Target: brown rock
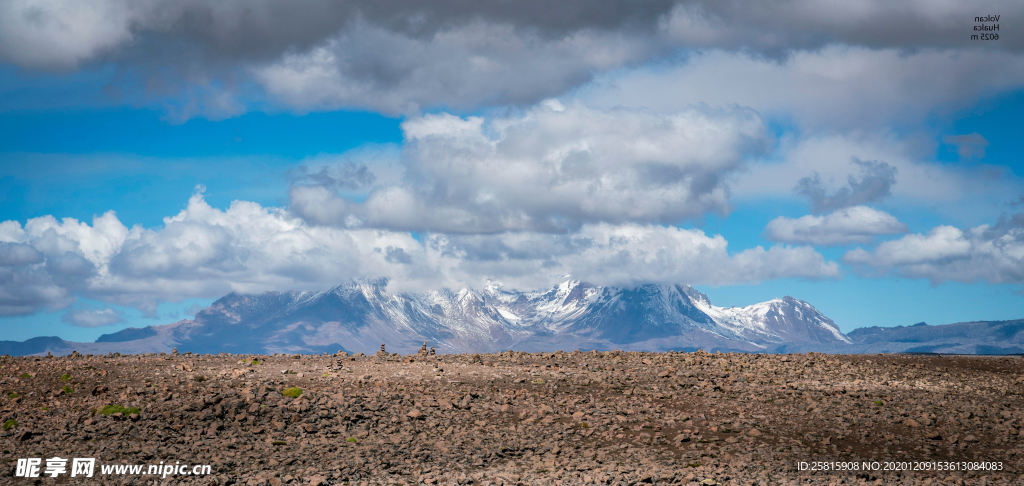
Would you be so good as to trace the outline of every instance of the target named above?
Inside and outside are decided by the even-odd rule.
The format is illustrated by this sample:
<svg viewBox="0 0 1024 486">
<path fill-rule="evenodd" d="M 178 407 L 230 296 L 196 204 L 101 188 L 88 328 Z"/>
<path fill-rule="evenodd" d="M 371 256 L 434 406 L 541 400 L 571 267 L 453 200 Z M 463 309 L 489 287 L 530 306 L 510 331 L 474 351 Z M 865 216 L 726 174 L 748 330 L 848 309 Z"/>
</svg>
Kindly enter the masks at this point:
<svg viewBox="0 0 1024 486">
<path fill-rule="evenodd" d="M 407 414 L 407 416 L 411 419 L 418 419 L 423 418 L 423 414 L 420 410 L 416 409 L 411 409 Z"/>
</svg>

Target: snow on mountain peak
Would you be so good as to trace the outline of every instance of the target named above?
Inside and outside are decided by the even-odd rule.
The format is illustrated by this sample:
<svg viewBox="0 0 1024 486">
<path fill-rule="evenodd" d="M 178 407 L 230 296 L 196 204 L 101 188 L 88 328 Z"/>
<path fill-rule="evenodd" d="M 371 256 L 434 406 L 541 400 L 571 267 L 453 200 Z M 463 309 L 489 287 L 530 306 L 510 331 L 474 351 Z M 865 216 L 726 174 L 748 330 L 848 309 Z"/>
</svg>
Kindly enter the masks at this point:
<svg viewBox="0 0 1024 486">
<path fill-rule="evenodd" d="M 240 339 L 260 340 L 262 348 L 272 352 L 295 350 L 298 342 L 307 346 L 337 343 L 349 349 L 374 349 L 385 341 L 390 349 L 415 351 L 425 339 L 446 352 L 557 347 L 564 349 L 596 347 L 628 349 L 695 349 L 699 347 L 755 351 L 786 343 L 849 343 L 833 322 L 808 304 L 788 296 L 744 307 L 723 308 L 712 305 L 707 296 L 687 285 L 643 285 L 631 288 L 595 286 L 575 279 L 566 279 L 549 288 L 524 292 L 502 288 L 500 282 L 488 281 L 480 293 L 470 288 L 437 290 L 426 293 L 388 293 L 386 279 L 354 281 L 323 292 L 272 292 L 260 295 L 229 295 L 197 315 L 181 338 Z"/>
</svg>

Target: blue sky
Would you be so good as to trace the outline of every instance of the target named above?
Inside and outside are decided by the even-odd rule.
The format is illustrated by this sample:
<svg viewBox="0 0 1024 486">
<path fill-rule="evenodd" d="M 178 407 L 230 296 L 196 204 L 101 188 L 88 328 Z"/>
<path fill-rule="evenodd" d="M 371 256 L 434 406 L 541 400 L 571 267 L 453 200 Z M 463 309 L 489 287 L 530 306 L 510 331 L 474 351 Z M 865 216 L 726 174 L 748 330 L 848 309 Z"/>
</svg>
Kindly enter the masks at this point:
<svg viewBox="0 0 1024 486">
<path fill-rule="evenodd" d="M 1024 91 L 1024 47 L 1015 39 L 984 44 L 959 41 L 973 18 L 954 5 L 918 12 L 872 1 L 859 11 L 804 13 L 768 2 L 769 21 L 716 3 L 674 2 L 642 14 L 611 0 L 607 10 L 586 19 L 488 9 L 486 2 L 459 13 L 411 4 L 387 13 L 358 2 L 329 15 L 311 5 L 281 14 L 270 1 L 261 14 L 294 16 L 286 21 L 237 26 L 230 1 L 199 31 L 157 21 L 204 5 L 153 2 L 165 10 L 129 9 L 97 21 L 89 7 L 43 12 L 50 21 L 0 33 L 0 255 L 0 330 L 6 340 L 44 335 L 89 342 L 104 333 L 185 319 L 228 292 L 322 289 L 353 278 L 390 277 L 399 291 L 482 285 L 489 278 L 519 289 L 546 287 L 565 273 L 600 284 L 693 283 L 718 305 L 741 306 L 788 294 L 810 302 L 847 332 L 858 327 L 1024 318 Z M 877 31 L 878 20 L 897 16 L 912 23 L 899 37 Z M 17 19 L 18 7 L 3 7 L 0 18 Z M 393 18 L 420 19 L 416 29 Z M 1006 2 L 1005 16 L 1023 8 Z"/>
</svg>

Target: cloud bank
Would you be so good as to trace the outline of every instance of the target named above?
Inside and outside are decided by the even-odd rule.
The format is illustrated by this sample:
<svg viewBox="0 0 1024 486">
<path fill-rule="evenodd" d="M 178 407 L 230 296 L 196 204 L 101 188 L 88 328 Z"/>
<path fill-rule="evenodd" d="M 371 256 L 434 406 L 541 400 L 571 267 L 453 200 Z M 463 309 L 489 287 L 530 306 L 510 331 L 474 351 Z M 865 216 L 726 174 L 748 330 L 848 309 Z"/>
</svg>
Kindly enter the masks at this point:
<svg viewBox="0 0 1024 486">
<path fill-rule="evenodd" d="M 970 283 L 975 282 L 1024 284 L 1024 214 L 1018 214 L 995 225 L 983 225 L 965 230 L 946 225 L 939 226 L 924 234 L 911 234 L 894 241 L 883 242 L 873 251 L 858 249 L 849 252 L 843 257 L 846 263 L 860 267 L 866 271 L 897 275 L 908 278 L 923 278 L 935 283 L 950 281 Z"/>
<path fill-rule="evenodd" d="M 558 234 L 523 231 L 487 235 L 427 234 L 419 242 L 407 232 L 362 228 L 340 228 L 311 224 L 281 208 L 265 208 L 251 202 L 235 201 L 225 210 L 212 208 L 198 191 L 180 214 L 165 218 L 163 228 L 124 227 L 112 211 L 95 218 L 91 226 L 68 217 L 59 221 L 51 216 L 31 219 L 23 226 L 14 221 L 0 222 L 0 315 L 9 316 L 66 308 L 80 296 L 115 305 L 135 307 L 152 316 L 158 302 L 217 297 L 233 291 L 247 293 L 275 290 L 318 290 L 356 278 L 390 277 L 398 290 L 417 290 L 481 285 L 486 278 L 500 280 L 510 287 L 529 288 L 550 284 L 557 275 L 569 274 L 601 284 L 630 285 L 647 281 L 723 285 L 791 277 L 838 278 L 838 266 L 809 247 L 778 246 L 767 249 L 756 247 L 730 253 L 725 239 L 698 230 L 630 223 L 616 225 L 605 223 L 583 224 L 576 233 Z M 100 326 L 116 323 L 121 316 L 110 310 L 79 309 L 68 312 L 63 320 L 77 326 Z"/>
<path fill-rule="evenodd" d="M 878 0 L 862 0 L 823 8 L 819 1 L 779 0 L 757 4 L 734 1 L 607 0 L 598 5 L 577 0 L 552 3 L 533 0 L 511 3 L 498 0 L 417 2 L 406 0 L 336 2 L 325 0 L 282 1 L 128 0 L 69 1 L 16 0 L 0 4 L 0 60 L 31 70 L 68 71 L 106 65 L 117 69 L 110 86 L 122 96 L 169 98 L 182 116 L 228 116 L 265 102 L 295 110 L 355 108 L 402 114 L 437 108 L 460 109 L 507 104 L 529 105 L 587 83 L 595 76 L 681 53 L 706 52 L 712 57 L 694 60 L 693 76 L 670 76 L 683 81 L 668 92 L 668 104 L 688 92 L 703 93 L 693 82 L 713 83 L 706 102 L 714 102 L 714 93 L 746 91 L 765 102 L 786 83 L 780 102 L 828 116 L 820 101 L 840 85 L 866 96 L 845 96 L 856 113 L 872 116 L 856 102 L 875 96 L 874 109 L 895 98 L 910 112 L 937 96 L 971 96 L 987 86 L 1019 83 L 1023 41 L 1012 35 L 985 48 L 993 55 L 977 56 L 955 52 L 977 48 L 965 35 L 977 8 L 968 4 L 921 2 L 894 4 Z M 1008 1 L 987 5 L 1007 18 L 1024 17 L 1021 3 Z M 872 65 L 889 64 L 884 76 L 867 76 L 863 58 L 875 56 Z M 762 89 L 737 90 L 737 84 L 755 81 Z M 758 102 L 742 98 L 730 101 L 758 107 Z M 987 66 L 996 67 L 980 77 L 972 74 Z M 797 66 L 796 72 L 780 76 L 788 67 Z M 911 89 L 922 80 L 927 89 Z"/>
</svg>

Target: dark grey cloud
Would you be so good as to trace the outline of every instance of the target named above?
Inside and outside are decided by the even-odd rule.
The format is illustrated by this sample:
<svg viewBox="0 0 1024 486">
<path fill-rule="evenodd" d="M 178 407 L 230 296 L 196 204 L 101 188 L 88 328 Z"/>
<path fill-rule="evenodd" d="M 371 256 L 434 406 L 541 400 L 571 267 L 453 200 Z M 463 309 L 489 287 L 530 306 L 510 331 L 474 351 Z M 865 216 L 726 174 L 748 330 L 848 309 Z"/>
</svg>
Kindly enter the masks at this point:
<svg viewBox="0 0 1024 486">
<path fill-rule="evenodd" d="M 76 2 L 59 9 L 29 2 L 0 3 L 0 59 L 31 69 L 72 70 L 82 67 L 114 66 L 117 73 L 102 91 L 117 102 L 158 103 L 179 120 L 193 116 L 224 117 L 243 112 L 251 105 L 297 109 L 366 108 L 391 113 L 411 113 L 427 108 L 473 109 L 481 105 L 530 104 L 586 83 L 594 74 L 634 65 L 687 48 L 741 50 L 780 59 L 795 50 L 813 50 L 832 45 L 853 45 L 874 48 L 977 48 L 968 38 L 977 6 L 965 4 L 913 5 L 872 0 L 828 6 L 813 0 L 779 0 L 759 3 L 701 0 L 508 1 L 502 0 L 375 1 L 281 0 L 246 1 L 170 0 Z M 1024 17 L 1023 4 L 1007 1 L 988 5 L 1008 18 Z M 1010 36 L 985 48 L 1021 52 L 1024 38 Z"/>
<path fill-rule="evenodd" d="M 896 182 L 897 169 L 887 163 L 878 161 L 864 161 L 854 158 L 852 163 L 860 167 L 862 175 L 859 179 L 852 175 L 848 176 L 847 184 L 835 191 L 830 193 L 818 174 L 800 179 L 793 191 L 810 199 L 812 212 L 822 213 L 879 201 L 890 195 L 893 186 Z"/>
<path fill-rule="evenodd" d="M 976 15 L 988 15 L 978 10 L 1005 12 L 1001 18 L 1005 30 L 1005 19 L 1016 18 L 1024 11 L 1024 7 L 1018 2 L 1007 0 L 990 2 L 983 5 L 951 2 L 941 4 L 925 2 L 888 2 L 880 0 L 867 0 L 833 3 L 816 0 L 779 0 L 760 2 L 737 0 L 699 0 L 682 2 L 674 13 L 670 25 L 680 39 L 684 39 L 692 46 L 746 48 L 771 54 L 784 52 L 793 49 L 814 49 L 824 45 L 836 43 L 878 48 L 974 47 L 970 36 Z M 995 48 L 1021 51 L 1024 47 L 1024 39 L 1003 37 L 1007 42 Z"/>
</svg>

